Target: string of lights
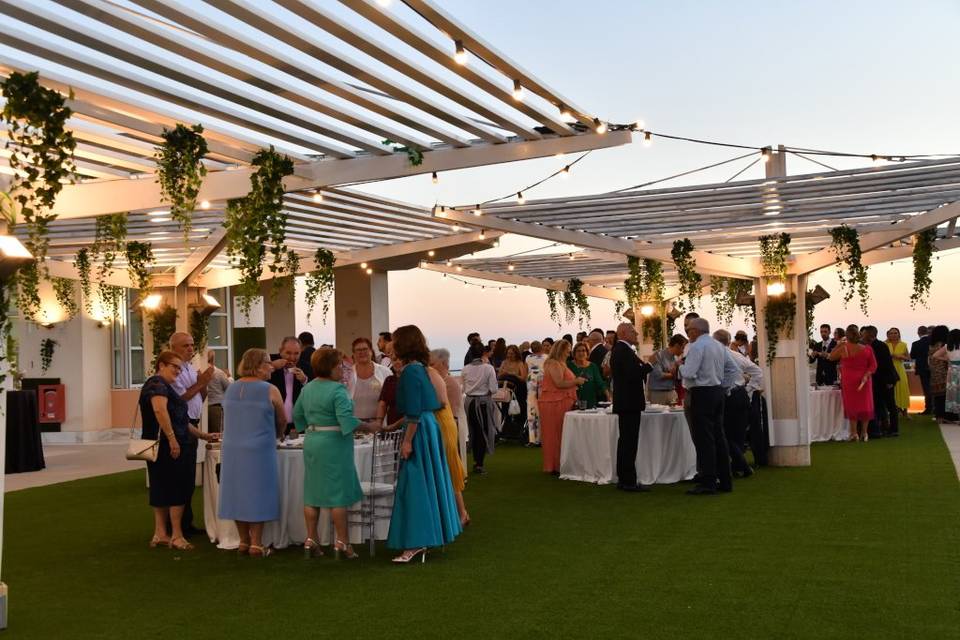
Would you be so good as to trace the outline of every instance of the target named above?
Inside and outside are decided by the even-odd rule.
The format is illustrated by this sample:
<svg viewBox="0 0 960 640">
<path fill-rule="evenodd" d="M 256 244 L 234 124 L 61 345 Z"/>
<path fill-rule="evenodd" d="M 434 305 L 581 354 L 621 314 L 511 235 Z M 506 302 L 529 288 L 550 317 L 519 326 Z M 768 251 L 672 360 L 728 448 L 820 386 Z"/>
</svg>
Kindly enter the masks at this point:
<svg viewBox="0 0 960 640">
<path fill-rule="evenodd" d="M 510 289 L 518 289 L 519 285 L 484 285 L 472 282 L 454 275 L 445 273 L 441 274 L 444 279 L 449 279 L 461 283 L 466 287 L 475 286 L 473 287 L 478 287 L 482 290 L 493 290 L 500 291 Z"/>
</svg>

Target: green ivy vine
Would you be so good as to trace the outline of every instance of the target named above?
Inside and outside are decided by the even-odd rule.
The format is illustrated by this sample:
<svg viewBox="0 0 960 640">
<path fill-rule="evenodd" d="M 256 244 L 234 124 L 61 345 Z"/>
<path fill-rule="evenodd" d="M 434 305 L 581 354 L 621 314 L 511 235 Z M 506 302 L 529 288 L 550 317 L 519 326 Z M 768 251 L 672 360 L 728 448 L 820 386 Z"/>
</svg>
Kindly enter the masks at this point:
<svg viewBox="0 0 960 640">
<path fill-rule="evenodd" d="M 673 242 L 671 254 L 674 263 L 677 270 L 679 282 L 679 293 L 678 300 L 683 308 L 682 298 L 686 298 L 690 309 L 694 307 L 701 293 L 702 285 L 702 277 L 696 270 L 696 262 L 693 256 L 694 245 L 688 238 Z"/>
<path fill-rule="evenodd" d="M 334 291 L 335 281 L 334 269 L 336 258 L 332 251 L 321 247 L 316 250 L 314 257 L 315 268 L 305 276 L 307 315 L 307 322 L 310 322 L 311 314 L 318 301 L 321 302 L 322 321 L 325 326 L 332 295 Z"/>
<path fill-rule="evenodd" d="M 189 331 L 194 341 L 196 352 L 202 354 L 204 353 L 208 340 L 209 326 L 208 317 L 195 308 L 190 311 L 189 324 Z"/>
<path fill-rule="evenodd" d="M 585 324 L 589 325 L 591 317 L 588 298 L 582 291 L 584 283 L 578 278 L 572 278 L 568 281 L 566 290 L 563 294 L 563 303 L 566 320 L 569 324 L 576 318 L 581 329 Z"/>
<path fill-rule="evenodd" d="M 561 322 L 559 307 L 559 300 L 561 292 L 549 289 L 546 292 L 547 299 L 549 307 L 551 320 L 557 323 L 558 327 L 560 326 Z"/>
<path fill-rule="evenodd" d="M 760 246 L 760 261 L 763 272 L 769 281 L 780 281 L 786 284 L 787 274 L 787 258 L 790 254 L 789 246 L 791 241 L 790 235 L 785 233 L 761 236 L 759 240 Z"/>
<path fill-rule="evenodd" d="M 829 230 L 832 240 L 831 245 L 838 261 L 846 266 L 846 274 L 843 269 L 838 269 L 838 276 L 844 292 L 844 307 L 852 299 L 855 294 L 859 296 L 860 310 L 867 316 L 867 305 L 869 297 L 867 275 L 868 267 L 862 263 L 862 254 L 859 242 L 859 235 L 857 230 L 846 225 L 833 228 Z"/>
<path fill-rule="evenodd" d="M 628 260 L 629 275 L 624 282 L 624 288 L 627 298 L 627 303 L 632 309 L 651 301 L 658 307 L 662 305 L 665 289 L 665 285 L 661 263 L 652 259 L 642 259 L 631 256 Z"/>
<path fill-rule="evenodd" d="M 227 253 L 240 271 L 242 280 L 237 289 L 237 297 L 241 311 L 247 316 L 254 298 L 259 295 L 259 282 L 263 267 L 263 260 L 268 249 L 272 258 L 269 268 L 274 275 L 290 271 L 290 254 L 284 246 L 286 230 L 286 216 L 282 207 L 283 187 L 283 178 L 293 173 L 293 163 L 290 158 L 278 153 L 272 146 L 268 149 L 261 149 L 254 157 L 251 164 L 257 169 L 251 176 L 251 190 L 245 197 L 228 201 L 225 218 Z"/>
<path fill-rule="evenodd" d="M 627 300 L 627 305 L 631 308 L 638 307 L 643 299 L 644 291 L 644 274 L 642 264 L 640 259 L 634 256 L 629 256 L 627 260 L 628 266 L 628 276 L 624 281 L 624 289 Z"/>
<path fill-rule="evenodd" d="M 391 147 L 393 151 L 406 153 L 411 166 L 420 166 L 423 161 L 423 150 L 414 146 L 404 146 L 390 139 L 383 139 L 381 142 L 382 145 Z"/>
<path fill-rule="evenodd" d="M 92 299 L 91 274 L 91 266 L 90 253 L 87 247 L 79 249 L 75 257 L 74 263 L 78 273 L 83 305 L 88 314 L 93 314 Z"/>
<path fill-rule="evenodd" d="M 98 295 L 100 299 L 103 310 L 107 317 L 115 321 L 118 319 L 120 313 L 122 297 L 124 292 L 124 287 L 111 285 L 102 282 L 98 284 Z"/>
<path fill-rule="evenodd" d="M 96 217 L 95 236 L 91 250 L 92 258 L 101 260 L 97 270 L 97 290 L 104 312 L 114 320 L 118 317 L 122 288 L 111 285 L 105 282 L 113 272 L 114 264 L 118 256 L 125 254 L 126 248 L 127 226 L 127 213 L 116 213 Z"/>
<path fill-rule="evenodd" d="M 290 249 L 285 252 L 285 258 L 281 263 L 281 267 L 271 280 L 270 300 L 275 302 L 278 292 L 287 287 L 290 302 L 295 301 L 295 278 L 300 269 L 300 257 L 294 250 Z"/>
<path fill-rule="evenodd" d="M 742 279 L 717 276 L 711 276 L 709 282 L 711 290 L 711 299 L 716 309 L 717 317 L 721 324 L 728 325 L 732 323 L 735 309 L 741 296 L 750 295 L 752 288 L 752 281 Z"/>
<path fill-rule="evenodd" d="M 14 173 L 9 194 L 19 206 L 19 215 L 23 218 L 28 234 L 25 245 L 36 260 L 21 267 L 14 280 L 19 289 L 18 304 L 25 318 L 34 321 L 40 309 L 39 285 L 41 278 L 47 278 L 49 273 L 45 263 L 49 244 L 49 225 L 57 216 L 50 212 L 65 182 L 74 182 L 76 169 L 73 159 L 76 142 L 72 133 L 65 125 L 73 112 L 66 105 L 66 96 L 40 85 L 38 72 L 25 73 L 13 72 L 0 83 L 0 90 L 5 102 L 0 114 L 7 128 L 6 149 L 10 150 L 9 164 Z"/>
<path fill-rule="evenodd" d="M 41 373 L 45 374 L 50 368 L 55 350 L 59 343 L 54 339 L 47 337 L 42 340 L 40 345 L 41 367 Z"/>
<path fill-rule="evenodd" d="M 937 228 L 931 228 L 920 232 L 915 236 L 912 255 L 913 269 L 913 289 L 910 300 L 911 308 L 916 308 L 917 303 L 927 307 L 927 300 L 932 282 L 931 276 L 932 266 L 932 256 L 937 235 Z"/>
<path fill-rule="evenodd" d="M 768 366 L 772 363 L 776 353 L 781 331 L 788 337 L 792 336 L 794 328 L 794 317 L 796 313 L 796 294 L 790 293 L 768 299 L 764 314 L 767 342 L 767 362 Z"/>
<path fill-rule="evenodd" d="M 164 349 L 170 338 L 176 330 L 177 310 L 169 305 L 164 304 L 157 309 L 144 312 L 149 322 L 152 339 L 152 352 L 155 359 Z"/>
<path fill-rule="evenodd" d="M 627 306 L 626 301 L 620 300 L 616 300 L 614 304 L 614 310 L 615 320 L 620 320 L 623 313 Z"/>
<path fill-rule="evenodd" d="M 665 345 L 662 315 L 662 306 L 657 308 L 657 312 L 650 316 L 642 318 L 641 327 L 641 332 L 645 339 L 649 339 L 656 350 L 663 349 Z"/>
<path fill-rule="evenodd" d="M 162 135 L 164 143 L 156 148 L 155 157 L 157 169 L 157 180 L 160 186 L 162 200 L 170 203 L 171 218 L 176 221 L 187 239 L 192 226 L 192 215 L 195 209 L 199 192 L 207 170 L 202 162 L 208 151 L 207 144 L 202 135 L 204 129 L 199 123 L 190 127 L 178 123 L 173 130 L 164 129 Z"/>
<path fill-rule="evenodd" d="M 59 305 L 67 313 L 67 320 L 71 320 L 78 315 L 80 309 L 76 299 L 76 291 L 73 279 L 56 277 L 52 279 L 52 284 L 56 299 Z"/>
<path fill-rule="evenodd" d="M 125 252 L 128 272 L 134 288 L 139 289 L 140 299 L 146 298 L 152 290 L 152 279 L 150 269 L 154 261 L 151 243 L 147 242 L 131 241 L 126 244 Z"/>
</svg>

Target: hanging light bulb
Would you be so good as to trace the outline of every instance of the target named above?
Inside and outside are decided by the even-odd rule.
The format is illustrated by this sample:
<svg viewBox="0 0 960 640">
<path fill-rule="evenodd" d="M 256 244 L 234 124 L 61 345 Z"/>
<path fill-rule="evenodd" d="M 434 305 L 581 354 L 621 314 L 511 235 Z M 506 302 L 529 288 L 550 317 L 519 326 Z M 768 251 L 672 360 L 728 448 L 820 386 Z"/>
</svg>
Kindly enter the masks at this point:
<svg viewBox="0 0 960 640">
<path fill-rule="evenodd" d="M 318 189 L 314 193 L 312 197 L 313 201 L 316 202 L 322 202 L 323 200 L 323 196 L 322 191 Z"/>
<path fill-rule="evenodd" d="M 641 119 L 637 119 L 633 125 L 635 130 L 639 131 L 643 131 L 645 127 L 645 122 Z"/>
<path fill-rule="evenodd" d="M 561 177 L 566 180 L 569 176 L 570 170 L 570 165 L 565 165 L 563 169 L 561 171 Z"/>
<path fill-rule="evenodd" d="M 384 8 L 388 8 L 391 3 L 391 0 L 377 0 L 377 4 L 381 7 Z"/>
<path fill-rule="evenodd" d="M 474 211 L 473 209 L 473 214 L 476 216 L 481 216 L 482 212 L 480 204 L 476 204 Z"/>
<path fill-rule="evenodd" d="M 435 256 L 435 251 L 433 250 L 429 250 L 428 252 L 428 256 L 431 257 Z"/>
<path fill-rule="evenodd" d="M 559 109 L 560 107 L 560 116 L 562 120 L 569 123 L 575 120 L 573 115 L 571 111 L 564 105 L 560 103 Z"/>
<path fill-rule="evenodd" d="M 499 240 L 495 240 L 492 246 L 495 248 L 499 248 L 500 244 L 500 242 Z"/>
<path fill-rule="evenodd" d="M 463 271 L 463 267 L 459 265 L 456 268 L 457 272 L 461 272 Z"/>
<path fill-rule="evenodd" d="M 452 267 L 453 265 L 453 261 L 448 259 L 446 262 L 446 266 L 448 267 Z"/>
<path fill-rule="evenodd" d="M 366 262 L 362 262 L 360 265 L 361 270 L 362 269 L 366 269 L 368 265 L 367 264 Z"/>
<path fill-rule="evenodd" d="M 482 229 L 479 233 L 479 238 L 480 240 L 484 240 L 485 238 L 485 233 Z"/>
<path fill-rule="evenodd" d="M 596 133 L 601 135 L 607 132 L 607 125 L 598 118 L 594 118 L 593 122 L 594 124 Z"/>
<path fill-rule="evenodd" d="M 517 195 L 517 203 L 521 205 L 525 204 L 525 199 L 522 192 L 518 192 Z"/>
<path fill-rule="evenodd" d="M 513 96 L 514 100 L 518 101 L 522 101 L 524 96 L 524 90 L 519 80 L 515 78 L 513 89 Z"/>
<path fill-rule="evenodd" d="M 575 257 L 573 253 L 570 253 L 569 256 L 569 260 L 571 260 L 571 261 L 575 259 Z"/>
<path fill-rule="evenodd" d="M 366 271 L 367 275 L 372 275 L 373 272 L 372 268 L 367 268 Z"/>
<path fill-rule="evenodd" d="M 201 209 L 205 210 L 210 208 L 211 204 L 208 200 L 202 200 L 200 204 Z"/>
<path fill-rule="evenodd" d="M 466 65 L 468 61 L 468 54 L 465 49 L 462 40 L 457 39 L 459 40 L 455 40 L 455 53 L 454 58 L 457 63 L 461 65 Z"/>
<path fill-rule="evenodd" d="M 771 155 L 771 151 L 772 151 L 770 147 L 765 147 L 761 149 L 761 158 L 764 163 L 769 163 Z"/>
<path fill-rule="evenodd" d="M 433 184 L 438 184 L 439 181 L 437 172 L 435 171 L 433 172 L 432 173 L 432 180 Z"/>
<path fill-rule="evenodd" d="M 652 142 L 652 137 L 651 132 L 645 130 L 644 135 L 643 144 L 646 148 L 647 147 L 651 146 Z"/>
<path fill-rule="evenodd" d="M 509 271 L 513 271 L 515 269 L 515 265 L 513 263 L 509 263 L 508 265 L 508 269 Z"/>
<path fill-rule="evenodd" d="M 452 230 L 455 232 L 459 232 L 461 228 L 460 227 L 457 223 L 452 226 Z"/>
</svg>

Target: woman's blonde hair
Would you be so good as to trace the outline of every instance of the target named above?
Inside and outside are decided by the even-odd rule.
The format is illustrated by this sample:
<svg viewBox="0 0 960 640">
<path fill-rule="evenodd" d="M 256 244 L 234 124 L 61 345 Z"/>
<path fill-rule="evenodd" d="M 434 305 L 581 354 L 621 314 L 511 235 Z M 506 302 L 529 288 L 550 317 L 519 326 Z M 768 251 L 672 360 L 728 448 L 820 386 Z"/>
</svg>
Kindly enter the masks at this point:
<svg viewBox="0 0 960 640">
<path fill-rule="evenodd" d="M 258 367 L 265 362 L 269 361 L 269 355 L 266 350 L 259 348 L 251 348 L 244 352 L 237 369 L 237 373 L 239 377 L 254 376 Z"/>
<path fill-rule="evenodd" d="M 549 359 L 556 360 L 564 364 L 566 363 L 566 358 L 571 348 L 571 344 L 564 339 L 560 339 L 553 344 L 549 354 Z"/>
</svg>

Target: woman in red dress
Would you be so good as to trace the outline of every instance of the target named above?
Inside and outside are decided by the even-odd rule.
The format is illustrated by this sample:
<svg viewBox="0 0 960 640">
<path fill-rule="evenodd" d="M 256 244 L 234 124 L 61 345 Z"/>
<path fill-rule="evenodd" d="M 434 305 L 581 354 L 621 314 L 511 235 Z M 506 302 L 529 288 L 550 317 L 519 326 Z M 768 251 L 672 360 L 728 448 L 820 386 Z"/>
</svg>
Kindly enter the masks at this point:
<svg viewBox="0 0 960 640">
<path fill-rule="evenodd" d="M 576 389 L 585 382 L 584 378 L 575 376 L 566 364 L 572 346 L 565 340 L 558 340 L 552 348 L 549 357 L 544 364 L 544 375 L 542 380 L 538 402 L 540 412 L 543 471 L 558 476 L 560 468 L 560 454 L 562 438 L 562 428 L 565 413 L 572 409 L 577 398 Z"/>
<path fill-rule="evenodd" d="M 850 441 L 860 440 L 864 442 L 868 441 L 867 424 L 874 416 L 872 385 L 872 376 L 878 367 L 872 348 L 861 344 L 859 330 L 856 325 L 849 325 L 846 329 L 846 337 L 829 356 L 830 360 L 839 361 L 841 381 L 841 392 L 845 415 L 850 421 Z"/>
</svg>

